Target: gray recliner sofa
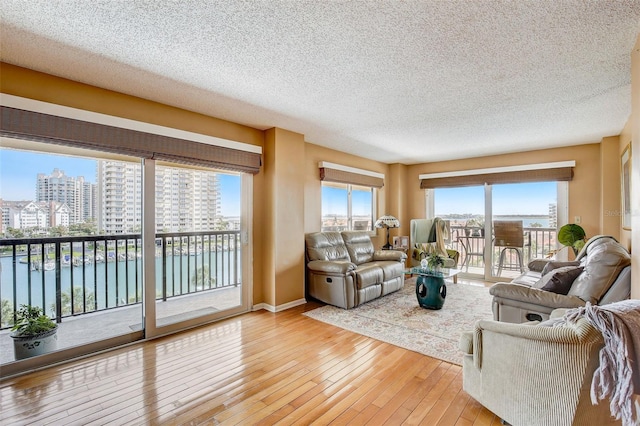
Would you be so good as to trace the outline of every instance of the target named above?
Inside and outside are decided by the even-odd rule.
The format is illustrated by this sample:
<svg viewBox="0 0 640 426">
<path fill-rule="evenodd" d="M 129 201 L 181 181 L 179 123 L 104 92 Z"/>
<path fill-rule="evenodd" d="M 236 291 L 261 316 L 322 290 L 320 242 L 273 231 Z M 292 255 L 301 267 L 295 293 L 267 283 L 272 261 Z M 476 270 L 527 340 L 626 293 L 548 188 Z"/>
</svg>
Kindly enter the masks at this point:
<svg viewBox="0 0 640 426">
<path fill-rule="evenodd" d="M 548 260 L 535 260 L 529 263 L 529 269 L 510 283 L 498 283 L 492 286 L 489 291 L 493 296 L 493 307 L 494 320 L 503 322 L 520 323 L 537 320 L 541 321 L 549 319 L 549 314 L 556 308 L 573 308 L 584 306 L 586 302 L 602 305 L 630 298 L 631 280 L 631 258 L 626 249 L 611 236 L 595 236 L 588 241 L 573 262 L 556 262 Z M 565 294 L 544 290 L 545 279 L 557 272 L 568 272 L 573 268 L 582 268 L 576 271 L 577 277 L 568 283 L 568 292 Z"/>
<path fill-rule="evenodd" d="M 367 232 L 355 231 L 345 231 L 341 232 L 318 232 L 306 234 L 305 239 L 307 267 L 307 289 L 310 296 L 325 303 L 346 309 L 352 308 L 374 299 L 401 289 L 404 285 L 404 272 L 406 254 L 400 251 L 390 250 L 376 250 Z"/>
</svg>

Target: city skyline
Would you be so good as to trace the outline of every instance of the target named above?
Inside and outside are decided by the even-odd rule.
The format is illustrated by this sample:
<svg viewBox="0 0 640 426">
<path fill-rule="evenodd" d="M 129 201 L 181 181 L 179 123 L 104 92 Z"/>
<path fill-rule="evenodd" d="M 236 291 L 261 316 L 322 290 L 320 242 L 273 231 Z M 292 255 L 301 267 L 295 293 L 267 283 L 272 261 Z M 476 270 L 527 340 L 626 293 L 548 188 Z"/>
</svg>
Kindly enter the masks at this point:
<svg viewBox="0 0 640 426">
<path fill-rule="evenodd" d="M 0 152 L 0 199 L 11 201 L 36 201 L 37 174 L 50 174 L 57 168 L 68 176 L 76 178 L 81 176 L 89 183 L 96 184 L 97 166 L 97 159 L 90 159 L 81 157 L 33 152 L 2 148 Z M 217 172 L 221 199 L 220 214 L 224 217 L 240 217 L 240 195 L 241 185 L 238 176 Z"/>
</svg>

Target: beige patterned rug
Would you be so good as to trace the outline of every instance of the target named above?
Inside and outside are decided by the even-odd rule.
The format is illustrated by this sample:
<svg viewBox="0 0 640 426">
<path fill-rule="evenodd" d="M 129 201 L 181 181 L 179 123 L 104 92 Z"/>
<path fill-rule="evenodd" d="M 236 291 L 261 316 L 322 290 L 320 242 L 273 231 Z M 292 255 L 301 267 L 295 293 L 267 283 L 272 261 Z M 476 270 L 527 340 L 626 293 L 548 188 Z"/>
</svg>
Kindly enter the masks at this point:
<svg viewBox="0 0 640 426">
<path fill-rule="evenodd" d="M 407 279 L 403 289 L 350 310 L 346 310 L 327 305 L 305 313 L 308 317 L 398 346 L 449 362 L 460 365 L 462 356 L 458 349 L 458 342 L 463 331 L 472 331 L 476 321 L 482 319 L 492 319 L 491 302 L 492 298 L 486 287 L 447 281 L 447 294 L 443 308 L 439 310 L 431 310 L 419 307 L 415 293 L 415 278 Z"/>
</svg>

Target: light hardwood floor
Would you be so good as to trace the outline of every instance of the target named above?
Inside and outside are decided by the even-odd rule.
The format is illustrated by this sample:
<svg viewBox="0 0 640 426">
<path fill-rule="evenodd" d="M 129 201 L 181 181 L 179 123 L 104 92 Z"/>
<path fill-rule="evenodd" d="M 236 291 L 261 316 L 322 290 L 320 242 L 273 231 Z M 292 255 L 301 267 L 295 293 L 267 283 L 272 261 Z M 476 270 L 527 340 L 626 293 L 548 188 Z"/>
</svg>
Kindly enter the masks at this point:
<svg viewBox="0 0 640 426">
<path fill-rule="evenodd" d="M 320 305 L 309 304 L 278 313 L 259 311 L 174 335 L 138 344 L 0 382 L 0 424 L 72 425 L 77 424 L 173 424 L 347 425 L 500 425 L 499 419 L 468 396 L 462 389 L 462 372 L 460 367 L 307 318 L 301 314 Z"/>
</svg>

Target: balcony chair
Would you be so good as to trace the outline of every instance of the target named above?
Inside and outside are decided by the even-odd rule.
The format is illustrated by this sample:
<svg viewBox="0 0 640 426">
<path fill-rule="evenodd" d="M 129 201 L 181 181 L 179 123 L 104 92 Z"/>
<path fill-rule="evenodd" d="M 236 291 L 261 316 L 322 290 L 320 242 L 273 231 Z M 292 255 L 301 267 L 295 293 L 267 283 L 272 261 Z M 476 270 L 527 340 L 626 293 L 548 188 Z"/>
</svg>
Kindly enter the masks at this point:
<svg viewBox="0 0 640 426">
<path fill-rule="evenodd" d="M 410 222 L 410 267 L 420 267 L 420 261 L 430 253 L 435 251 L 443 257 L 445 261 L 444 268 L 456 268 L 459 260 L 459 252 L 455 250 L 446 248 L 446 244 L 450 239 L 449 223 L 439 218 L 432 219 L 412 219 Z M 457 283 L 457 276 L 454 276 L 453 281 Z"/>
<path fill-rule="evenodd" d="M 524 272 L 524 264 L 523 255 L 525 244 L 525 240 L 522 221 L 493 221 L 494 239 L 494 247 L 501 247 L 498 265 L 497 276 L 500 276 L 503 269 L 513 269 L 512 266 L 505 267 L 504 263 L 508 251 L 514 251 L 518 265 L 517 267 L 521 273 Z"/>
</svg>

